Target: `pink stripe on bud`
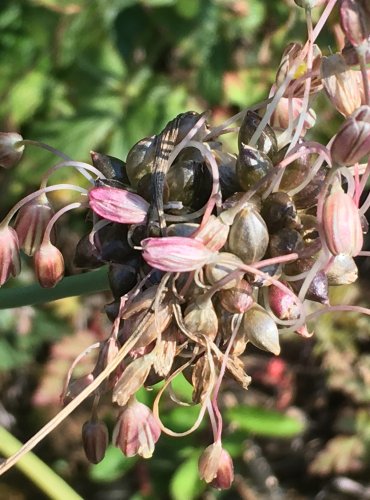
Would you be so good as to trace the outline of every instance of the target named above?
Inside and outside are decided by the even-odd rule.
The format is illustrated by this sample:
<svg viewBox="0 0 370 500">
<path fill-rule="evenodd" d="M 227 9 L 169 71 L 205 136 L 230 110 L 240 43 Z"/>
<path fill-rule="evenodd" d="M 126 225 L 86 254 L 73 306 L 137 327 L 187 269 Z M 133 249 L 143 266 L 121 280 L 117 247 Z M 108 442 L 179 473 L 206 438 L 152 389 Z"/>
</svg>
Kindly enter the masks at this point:
<svg viewBox="0 0 370 500">
<path fill-rule="evenodd" d="M 148 264 L 154 268 L 164 271 L 171 272 L 186 272 L 199 269 L 205 265 L 214 261 L 217 254 L 209 249 L 201 242 L 192 238 L 182 237 L 163 237 L 161 238 L 150 238 L 144 239 L 141 243 L 143 250 L 143 257 Z"/>
<path fill-rule="evenodd" d="M 93 188 L 89 193 L 89 201 L 91 209 L 100 216 L 111 221 L 126 224 L 133 224 L 142 223 L 145 221 L 150 204 L 140 196 L 134 193 L 118 188 L 104 186 Z"/>
</svg>

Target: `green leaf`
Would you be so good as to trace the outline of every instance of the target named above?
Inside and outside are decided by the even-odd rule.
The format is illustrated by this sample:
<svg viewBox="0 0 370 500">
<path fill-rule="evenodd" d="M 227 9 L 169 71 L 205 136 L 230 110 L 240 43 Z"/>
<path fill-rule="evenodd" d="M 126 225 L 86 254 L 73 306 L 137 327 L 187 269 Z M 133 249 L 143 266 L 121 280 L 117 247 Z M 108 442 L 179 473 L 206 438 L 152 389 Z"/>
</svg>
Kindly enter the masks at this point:
<svg viewBox="0 0 370 500">
<path fill-rule="evenodd" d="M 32 71 L 15 83 L 11 90 L 8 103 L 12 119 L 17 127 L 32 117 L 42 103 L 44 96 L 44 91 L 47 81 L 46 77 L 43 73 L 36 71 Z"/>
<path fill-rule="evenodd" d="M 100 482 L 108 482 L 113 481 L 121 477 L 135 465 L 138 459 L 137 457 L 128 458 L 124 456 L 120 449 L 112 446 L 109 446 L 103 461 L 96 465 L 92 465 L 89 470 L 89 475 L 92 480 Z"/>
<path fill-rule="evenodd" d="M 176 472 L 172 477 L 170 485 L 170 490 L 173 500 L 191 500 L 197 498 L 205 488 L 205 484 L 199 479 L 198 466 L 199 452 L 195 452 L 177 468 Z"/>
<path fill-rule="evenodd" d="M 238 426 L 238 428 L 247 432 L 262 436 L 286 438 L 292 437 L 303 432 L 305 427 L 304 422 L 296 418 L 271 410 L 267 410 L 259 407 L 245 406 L 240 406 L 226 410 L 225 415 L 228 422 Z"/>
</svg>

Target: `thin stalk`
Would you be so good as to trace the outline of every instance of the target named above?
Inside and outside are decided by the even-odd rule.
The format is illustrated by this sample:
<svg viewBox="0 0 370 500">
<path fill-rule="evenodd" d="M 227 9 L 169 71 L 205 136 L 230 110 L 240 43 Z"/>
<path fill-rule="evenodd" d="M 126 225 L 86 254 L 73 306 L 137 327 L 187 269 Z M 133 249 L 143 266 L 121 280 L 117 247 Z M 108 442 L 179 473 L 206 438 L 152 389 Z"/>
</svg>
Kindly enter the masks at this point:
<svg viewBox="0 0 370 500">
<path fill-rule="evenodd" d="M 45 495 L 54 500 L 82 500 L 82 497 L 75 492 L 72 488 L 45 463 L 32 453 L 27 454 L 29 455 L 23 457 L 16 465 Z M 8 457 L 14 454 L 21 448 L 22 444 L 11 434 L 3 427 L 0 427 L 0 453 Z"/>
</svg>

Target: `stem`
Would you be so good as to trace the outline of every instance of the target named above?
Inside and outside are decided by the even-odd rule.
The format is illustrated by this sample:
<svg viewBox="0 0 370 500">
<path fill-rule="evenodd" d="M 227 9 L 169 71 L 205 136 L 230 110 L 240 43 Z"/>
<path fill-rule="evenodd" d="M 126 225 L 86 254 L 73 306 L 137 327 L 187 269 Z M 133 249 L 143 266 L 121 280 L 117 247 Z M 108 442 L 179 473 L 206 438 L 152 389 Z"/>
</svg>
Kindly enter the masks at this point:
<svg viewBox="0 0 370 500">
<path fill-rule="evenodd" d="M 17 466 L 43 493 L 54 500 L 82 500 L 82 497 L 75 492 L 72 488 L 45 463 L 32 453 L 31 453 L 18 462 Z M 7 457 L 17 452 L 21 446 L 20 442 L 3 427 L 0 427 L 0 452 Z"/>
<path fill-rule="evenodd" d="M 70 160 L 66 160 L 55 165 L 49 169 L 47 171 L 43 176 L 41 182 L 40 188 L 45 188 L 48 180 L 53 173 L 61 168 L 70 167 L 76 168 L 91 184 L 94 184 L 94 179 L 87 172 L 91 172 L 98 176 L 97 177 L 101 179 L 105 179 L 105 176 L 95 167 L 87 163 Z"/>
<path fill-rule="evenodd" d="M 0 224 L 2 226 L 9 224 L 11 220 L 18 210 L 23 206 L 39 196 L 45 193 L 64 189 L 69 190 L 76 191 L 82 194 L 87 195 L 88 191 L 86 189 L 70 184 L 58 184 L 53 186 L 49 186 L 38 190 L 30 194 L 18 202 L 8 213 Z"/>
<path fill-rule="evenodd" d="M 68 211 L 79 208 L 84 204 L 80 202 L 76 202 L 67 205 L 56 212 L 50 220 L 47 225 L 44 233 L 43 240 L 45 242 L 49 242 L 50 240 L 50 234 L 55 223 L 62 215 Z"/>
<path fill-rule="evenodd" d="M 102 292 L 109 290 L 109 286 L 107 274 L 107 267 L 105 266 L 98 270 L 88 272 L 78 275 L 72 276 L 65 278 L 53 288 L 43 288 L 37 284 L 22 287 L 8 288 L 4 288 L 0 289 L 0 310 L 10 308 L 20 307 L 28 305 L 36 305 L 68 297 Z"/>
<path fill-rule="evenodd" d="M 17 146 L 17 147 L 30 145 L 38 147 L 42 149 L 44 149 L 63 159 L 67 161 L 72 159 L 67 155 L 47 144 L 39 141 L 26 139 L 22 139 L 24 140 L 19 141 L 14 145 Z"/>
</svg>

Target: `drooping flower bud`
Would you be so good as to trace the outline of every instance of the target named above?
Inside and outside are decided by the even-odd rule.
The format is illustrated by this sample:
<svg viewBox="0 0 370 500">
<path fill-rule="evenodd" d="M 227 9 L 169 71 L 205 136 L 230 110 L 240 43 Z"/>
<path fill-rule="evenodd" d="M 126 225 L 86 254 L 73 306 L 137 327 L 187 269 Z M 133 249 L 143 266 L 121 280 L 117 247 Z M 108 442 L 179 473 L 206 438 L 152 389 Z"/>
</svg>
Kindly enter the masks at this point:
<svg viewBox="0 0 370 500">
<path fill-rule="evenodd" d="M 14 277 L 19 274 L 21 267 L 19 252 L 19 243 L 17 234 L 13 228 L 7 225 L 3 227 L 0 226 L 0 287 L 12 276 Z"/>
<path fill-rule="evenodd" d="M 106 450 L 108 446 L 108 430 L 106 424 L 101 421 L 91 420 L 84 423 L 82 430 L 82 440 L 85 454 L 90 463 L 96 464 L 102 461 L 105 455 Z"/>
<path fill-rule="evenodd" d="M 201 455 L 199 459 L 198 464 L 199 475 L 206 483 L 210 483 L 216 478 L 219 466 L 222 453 L 222 446 L 220 440 L 211 445 L 206 448 Z"/>
<path fill-rule="evenodd" d="M 45 230 L 48 223 L 53 216 L 54 212 L 45 195 L 41 195 L 24 206 L 18 212 L 14 227 L 17 232 L 20 246 L 27 255 L 33 256 L 36 251 L 40 247 Z"/>
<path fill-rule="evenodd" d="M 370 8 L 368 0 L 342 0 L 340 6 L 340 20 L 343 31 L 350 42 L 354 47 L 358 47 L 366 41 L 370 35 Z"/>
<path fill-rule="evenodd" d="M 121 449 L 125 456 L 130 457 L 138 455 L 144 458 L 150 458 L 154 452 L 155 444 L 158 440 L 161 433 L 160 426 L 149 408 L 132 397 L 124 408 L 120 412 L 118 420 L 114 429 L 112 438 L 113 444 Z"/>
<path fill-rule="evenodd" d="M 126 224 L 139 224 L 145 221 L 150 204 L 140 196 L 126 190 L 113 187 L 107 187 L 106 186 L 93 188 L 89 193 L 89 203 L 91 208 L 95 213 L 104 218 L 111 221 Z"/>
<path fill-rule="evenodd" d="M 211 483 L 211 486 L 217 489 L 222 490 L 229 489 L 233 483 L 234 477 L 234 471 L 233 462 L 231 457 L 229 453 L 223 448 L 222 451 L 216 476 Z"/>
<path fill-rule="evenodd" d="M 343 191 L 341 187 L 337 187 L 326 199 L 324 203 L 322 219 L 324 232 L 327 245 L 330 251 L 334 255 L 345 254 L 352 257 L 358 255 L 363 245 L 363 234 L 361 224 L 361 220 L 359 212 L 352 198 Z"/>
<path fill-rule="evenodd" d="M 0 132 L 0 166 L 7 169 L 17 164 L 21 158 L 24 150 L 25 145 L 17 146 L 18 142 L 23 140 L 23 138 L 20 134 L 11 132 L 8 133 L 4 132 Z"/>
<path fill-rule="evenodd" d="M 149 265 L 157 269 L 170 272 L 185 272 L 199 269 L 208 263 L 214 261 L 216 254 L 199 241 L 195 239 L 184 237 L 162 237 L 160 238 L 150 238 L 144 239 L 141 243 L 143 250 L 143 258 Z"/>
<path fill-rule="evenodd" d="M 331 152 L 332 160 L 338 164 L 349 166 L 355 164 L 363 157 L 369 154 L 370 150 L 370 107 L 364 104 L 348 117 L 337 133 L 331 147 Z"/>
<path fill-rule="evenodd" d="M 217 441 L 206 448 L 199 458 L 198 467 L 200 478 L 204 480 L 207 483 L 211 483 L 212 486 L 218 489 L 229 489 L 234 479 L 233 462 L 228 452 L 222 448 L 221 442 Z"/>
<path fill-rule="evenodd" d="M 322 58 L 321 72 L 322 80 L 326 92 L 336 109 L 345 116 L 348 116 L 361 106 L 361 85 L 359 85 L 356 73 L 347 66 L 341 54 L 335 54 Z"/>
<path fill-rule="evenodd" d="M 50 242 L 43 242 L 38 250 L 34 253 L 34 268 L 40 285 L 45 288 L 52 288 L 64 277 L 64 259 L 60 250 Z"/>
</svg>

